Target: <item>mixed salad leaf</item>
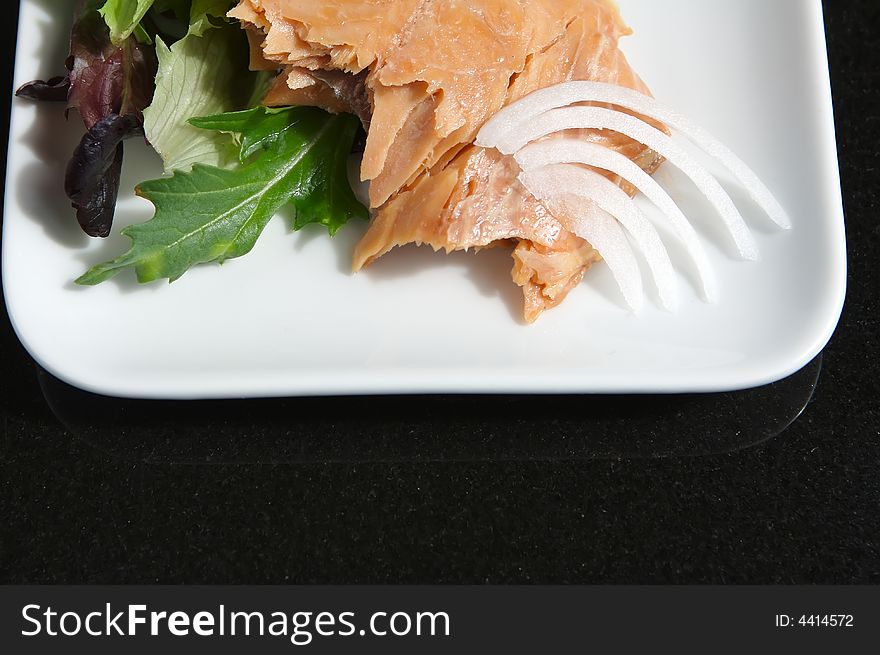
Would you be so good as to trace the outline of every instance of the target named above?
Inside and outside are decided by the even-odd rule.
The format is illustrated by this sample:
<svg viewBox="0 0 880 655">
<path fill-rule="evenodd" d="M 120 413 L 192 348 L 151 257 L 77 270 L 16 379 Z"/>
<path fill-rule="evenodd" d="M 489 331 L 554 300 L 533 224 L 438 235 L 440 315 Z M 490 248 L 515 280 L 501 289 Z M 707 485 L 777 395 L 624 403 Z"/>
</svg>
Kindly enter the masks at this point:
<svg viewBox="0 0 880 655">
<path fill-rule="evenodd" d="M 188 123 L 190 118 L 239 110 L 256 103 L 267 87 L 267 76 L 248 72 L 248 58 L 240 56 L 247 49 L 246 36 L 237 25 L 227 22 L 213 23 L 209 17 L 216 16 L 218 7 L 194 7 L 194 14 L 187 34 L 169 47 L 159 36 L 155 41 L 159 66 L 155 81 L 156 90 L 152 104 L 144 111 L 146 136 L 152 146 L 162 157 L 166 172 L 190 169 L 195 162 L 229 168 L 236 160 L 237 152 L 229 135 L 197 129 Z M 221 6 L 219 16 L 226 10 Z"/>
<path fill-rule="evenodd" d="M 133 268 L 142 283 L 164 278 L 174 281 L 195 264 L 224 261 L 248 253 L 272 216 L 285 205 L 290 206 L 294 231 L 314 222 L 325 226 L 331 235 L 352 218 L 368 218 L 367 209 L 356 200 L 347 177 L 347 159 L 359 136 L 360 121 L 352 115 L 332 115 L 318 109 L 305 107 L 270 109 L 258 105 L 268 86 L 270 74 L 248 71 L 249 51 L 245 32 L 226 16 L 232 0 L 80 0 L 76 5 L 66 75 L 23 85 L 16 94 L 29 99 L 64 101 L 82 117 L 86 132 L 68 164 L 64 185 L 83 230 L 91 236 L 106 236 L 111 232 L 123 161 L 123 140 L 143 135 L 162 158 L 168 177 L 139 184 L 136 193 L 155 204 L 155 215 L 149 222 L 122 230 L 133 241 L 130 250 L 114 260 L 95 266 L 76 281 L 89 286 L 105 281 L 125 268 Z"/>
<path fill-rule="evenodd" d="M 17 91 L 17 95 L 31 99 L 66 101 L 68 111 L 74 109 L 81 115 L 87 131 L 69 163 L 65 178 L 65 188 L 75 210 L 80 226 L 89 236 L 109 236 L 116 205 L 123 158 L 121 140 L 142 134 L 142 111 L 151 102 L 156 65 L 154 52 L 132 39 L 115 46 L 110 39 L 110 32 L 100 14 L 101 0 L 81 0 L 76 4 L 70 42 L 70 54 L 66 62 L 67 74 L 44 82 L 39 80 L 26 84 Z"/>
<path fill-rule="evenodd" d="M 146 14 L 153 4 L 154 0 L 107 0 L 100 9 L 100 14 L 108 26 L 112 43 L 118 46 L 123 44 L 131 35 L 137 31 Z"/>
<path fill-rule="evenodd" d="M 150 48 L 130 39 L 119 45 L 111 43 L 107 30 L 96 10 L 86 10 L 74 25 L 71 41 L 71 52 L 68 62 L 70 86 L 68 96 L 68 109 L 75 109 L 81 116 L 87 129 L 91 129 L 95 124 L 113 114 L 141 117 L 143 110 L 152 102 L 156 65 L 155 54 Z"/>
<path fill-rule="evenodd" d="M 80 226 L 89 236 L 105 236 L 109 234 L 118 194 L 123 158 L 123 140 L 143 134 L 143 129 L 138 118 L 130 114 L 124 115 L 110 114 L 93 125 L 78 145 L 68 165 L 65 177 L 65 190 L 75 209 Z"/>
<path fill-rule="evenodd" d="M 358 119 L 349 115 L 331 116 L 316 108 L 299 107 L 275 111 L 263 108 L 191 121 L 194 125 L 209 130 L 226 130 L 239 134 L 241 167 L 231 170 L 196 163 L 190 172 L 176 171 L 172 177 L 142 183 L 137 193 L 154 203 L 157 213 L 151 221 L 125 229 L 122 233 L 132 239 L 132 248 L 119 258 L 93 268 L 77 280 L 78 284 L 91 285 L 105 281 L 124 268 L 133 267 L 140 283 L 165 278 L 173 281 L 194 265 L 207 262 L 221 262 L 248 253 L 273 215 L 289 202 L 295 210 L 294 230 L 314 222 L 325 225 L 332 235 L 353 216 L 366 217 L 366 210 L 355 198 L 346 178 L 347 159 L 359 126 Z"/>
</svg>

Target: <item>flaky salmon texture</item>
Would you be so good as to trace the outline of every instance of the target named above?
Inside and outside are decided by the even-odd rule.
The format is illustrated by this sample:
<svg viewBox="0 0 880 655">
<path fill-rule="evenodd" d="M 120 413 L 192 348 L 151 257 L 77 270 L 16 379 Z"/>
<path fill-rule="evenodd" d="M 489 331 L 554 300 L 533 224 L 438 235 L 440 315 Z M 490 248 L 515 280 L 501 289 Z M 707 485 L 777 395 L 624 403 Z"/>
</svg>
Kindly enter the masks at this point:
<svg viewBox="0 0 880 655">
<path fill-rule="evenodd" d="M 544 310 L 558 305 L 601 257 L 589 243 L 565 230 L 549 209 L 530 194 L 517 179 L 521 169 L 512 157 L 473 144 L 479 129 L 500 109 L 538 89 L 569 80 L 589 80 L 609 83 L 649 93 L 618 48 L 618 39 L 629 32 L 612 0 L 251 0 L 243 0 L 229 13 L 247 28 L 252 47 L 252 68 L 283 69 L 264 102 L 270 105 L 312 105 L 360 116 L 368 133 L 360 177 L 370 183 L 371 225 L 354 252 L 353 268 L 360 271 L 397 246 L 414 243 L 448 251 L 502 247 L 512 248 L 514 282 L 523 288 L 525 321 L 534 322 Z M 650 173 L 660 164 L 660 158 L 647 147 L 615 132 L 582 130 L 580 136 L 625 155 Z"/>
</svg>

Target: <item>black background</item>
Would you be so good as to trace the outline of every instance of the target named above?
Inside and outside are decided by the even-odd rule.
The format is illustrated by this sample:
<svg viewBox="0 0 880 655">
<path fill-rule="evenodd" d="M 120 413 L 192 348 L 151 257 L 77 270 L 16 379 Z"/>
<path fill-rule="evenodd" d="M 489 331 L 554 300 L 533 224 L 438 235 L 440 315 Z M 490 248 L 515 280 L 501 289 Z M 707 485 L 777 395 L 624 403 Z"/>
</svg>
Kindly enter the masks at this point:
<svg viewBox="0 0 880 655">
<path fill-rule="evenodd" d="M 880 583 L 880 418 L 878 410 L 877 275 L 880 135 L 880 8 L 875 0 L 830 0 L 826 12 L 849 243 L 849 295 L 840 327 L 826 352 L 816 393 L 801 418 L 782 434 L 760 445 L 721 455 L 655 458 L 614 456 L 567 458 L 541 451 L 500 458 L 468 457 L 466 448 L 448 462 L 399 448 L 410 439 L 442 453 L 443 440 L 482 439 L 546 424 L 551 432 L 579 428 L 587 439 L 592 419 L 575 410 L 579 399 L 487 399 L 419 398 L 177 405 L 142 405 L 80 396 L 40 373 L 20 346 L 4 314 L 0 323 L 0 413 L 3 421 L 0 460 L 0 581 L 19 583 L 442 583 L 563 582 L 586 583 Z M 624 436 L 659 421 L 684 443 L 702 443 L 726 414 L 760 415 L 753 402 L 769 393 L 690 399 L 609 399 L 607 413 L 600 398 L 586 404 L 605 428 Z M 10 90 L 15 31 L 12 6 L 0 24 L 3 88 Z M 4 99 L 0 131 L 5 142 L 9 100 Z M 739 446 L 761 440 L 757 422 L 754 436 L 744 435 Z M 522 414 L 539 418 L 534 424 L 517 422 Z M 669 421 L 668 406 L 676 407 L 677 421 Z"/>
</svg>

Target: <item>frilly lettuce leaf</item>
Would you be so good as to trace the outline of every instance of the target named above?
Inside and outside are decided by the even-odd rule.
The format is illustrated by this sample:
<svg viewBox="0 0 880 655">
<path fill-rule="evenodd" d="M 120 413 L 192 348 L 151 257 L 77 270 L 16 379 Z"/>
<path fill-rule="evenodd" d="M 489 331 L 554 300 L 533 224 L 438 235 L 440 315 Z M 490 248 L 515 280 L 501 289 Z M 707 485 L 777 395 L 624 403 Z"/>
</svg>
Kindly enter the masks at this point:
<svg viewBox="0 0 880 655">
<path fill-rule="evenodd" d="M 224 15 L 230 4 L 228 0 L 196 0 L 192 3 L 189 33 L 169 48 L 161 38 L 156 37 L 156 52 L 159 63 L 153 102 L 144 112 L 146 138 L 162 158 L 166 172 L 190 169 L 195 162 L 225 168 L 235 160 L 236 152 L 231 139 L 223 134 L 196 129 L 187 122 L 192 117 L 224 113 L 246 108 L 265 82 L 266 76 L 247 70 L 248 50 L 246 37 L 238 25 L 215 20 Z"/>
<path fill-rule="evenodd" d="M 199 130 L 187 123 L 191 117 L 227 112 L 243 108 L 242 97 L 250 98 L 256 75 L 247 71 L 247 57 L 241 53 L 243 35 L 239 27 L 231 26 L 209 30 L 202 36 L 188 35 L 168 48 L 161 39 L 156 39 L 156 51 L 159 64 L 153 102 L 144 112 L 146 138 L 162 158 L 166 172 L 174 170 L 188 170 L 195 163 L 224 167 L 235 161 L 236 153 L 233 142 L 227 135 Z"/>
</svg>

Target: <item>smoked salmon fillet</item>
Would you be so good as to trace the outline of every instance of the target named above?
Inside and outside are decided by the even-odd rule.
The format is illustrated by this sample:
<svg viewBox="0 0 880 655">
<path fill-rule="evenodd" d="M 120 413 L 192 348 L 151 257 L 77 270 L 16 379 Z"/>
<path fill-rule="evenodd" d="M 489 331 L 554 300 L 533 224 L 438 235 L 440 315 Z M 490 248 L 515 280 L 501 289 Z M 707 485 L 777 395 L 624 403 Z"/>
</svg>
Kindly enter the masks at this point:
<svg viewBox="0 0 880 655">
<path fill-rule="evenodd" d="M 248 31 L 252 49 L 251 68 L 281 70 L 264 102 L 276 106 L 301 104 L 357 114 L 368 131 L 360 178 L 370 183 L 371 226 L 354 252 L 353 269 L 360 270 L 397 246 L 414 243 L 448 251 L 505 246 L 513 250 L 513 281 L 524 289 L 524 320 L 531 322 L 562 301 L 592 265 L 601 259 L 589 243 L 571 234 L 517 179 L 520 169 L 512 157 L 473 144 L 479 129 L 500 109 L 538 89 L 569 80 L 601 81 L 650 93 L 618 48 L 618 39 L 630 33 L 612 0 L 259 0 L 241 0 L 229 15 L 240 20 Z M 625 155 L 651 174 L 662 161 L 654 152 L 628 137 L 610 131 L 578 130 L 580 136 Z"/>
</svg>

